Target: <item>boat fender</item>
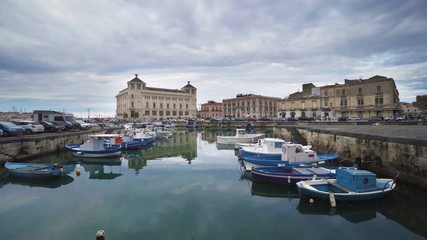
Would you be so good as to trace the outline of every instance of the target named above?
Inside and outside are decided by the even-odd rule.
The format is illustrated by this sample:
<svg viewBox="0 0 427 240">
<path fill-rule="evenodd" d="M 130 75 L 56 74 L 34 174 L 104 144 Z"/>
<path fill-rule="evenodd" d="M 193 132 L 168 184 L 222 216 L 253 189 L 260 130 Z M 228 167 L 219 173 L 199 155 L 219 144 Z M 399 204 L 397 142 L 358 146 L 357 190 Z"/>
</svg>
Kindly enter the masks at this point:
<svg viewBox="0 0 427 240">
<path fill-rule="evenodd" d="M 336 201 L 335 196 L 331 191 L 329 194 L 329 198 L 331 206 L 332 207 L 336 207 Z"/>
<path fill-rule="evenodd" d="M 76 175 L 79 176 L 80 176 L 80 168 L 76 169 Z"/>
<path fill-rule="evenodd" d="M 288 176 L 288 184 L 292 183 L 291 182 L 291 176 Z"/>
<path fill-rule="evenodd" d="M 313 175 L 312 180 L 316 180 L 317 176 L 315 175 Z"/>
</svg>

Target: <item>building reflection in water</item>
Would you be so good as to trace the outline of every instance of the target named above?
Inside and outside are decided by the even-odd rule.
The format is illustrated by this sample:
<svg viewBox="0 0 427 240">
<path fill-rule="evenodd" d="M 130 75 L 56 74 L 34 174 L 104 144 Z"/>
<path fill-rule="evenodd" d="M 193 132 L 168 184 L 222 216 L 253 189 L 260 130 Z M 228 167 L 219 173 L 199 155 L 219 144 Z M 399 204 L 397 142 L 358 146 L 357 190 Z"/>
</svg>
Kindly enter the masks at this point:
<svg viewBox="0 0 427 240">
<path fill-rule="evenodd" d="M 181 157 L 190 164 L 192 160 L 196 159 L 197 155 L 197 132 L 193 131 L 194 132 L 181 130 L 174 133 L 170 139 L 159 141 L 155 141 L 152 146 L 139 150 L 126 150 L 122 152 L 125 159 L 128 160 L 128 168 L 136 170 L 136 174 L 138 174 L 139 170 L 143 168 L 149 164 L 148 161 L 172 157 Z"/>
</svg>

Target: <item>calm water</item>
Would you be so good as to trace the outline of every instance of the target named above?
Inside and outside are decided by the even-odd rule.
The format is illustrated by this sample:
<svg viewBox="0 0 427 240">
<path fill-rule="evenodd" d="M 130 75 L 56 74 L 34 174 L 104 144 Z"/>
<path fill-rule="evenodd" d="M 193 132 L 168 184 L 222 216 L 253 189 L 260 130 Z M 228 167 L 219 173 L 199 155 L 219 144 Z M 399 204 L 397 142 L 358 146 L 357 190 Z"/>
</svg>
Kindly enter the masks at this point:
<svg viewBox="0 0 427 240">
<path fill-rule="evenodd" d="M 300 200 L 296 188 L 263 184 L 252 184 L 247 173 L 243 175 L 233 150 L 218 149 L 214 141 L 219 132 L 207 131 L 201 133 L 178 131 L 169 142 L 158 142 L 152 149 L 125 153 L 122 161 L 98 165 L 79 163 L 76 167 L 82 171 L 80 177 L 74 172 L 68 177 L 51 181 L 29 181 L 8 177 L 0 181 L 0 239 L 95 239 L 96 230 L 105 229 L 108 240 L 117 239 L 304 239 L 425 239 L 427 235 L 427 195 L 421 191 L 410 194 L 414 189 L 399 185 L 392 196 L 381 200 L 358 204 L 338 203 L 338 208 L 330 208 L 327 202 L 317 202 L 310 204 L 305 200 Z M 66 152 L 34 160 L 40 162 L 63 162 L 76 159 Z"/>
</svg>

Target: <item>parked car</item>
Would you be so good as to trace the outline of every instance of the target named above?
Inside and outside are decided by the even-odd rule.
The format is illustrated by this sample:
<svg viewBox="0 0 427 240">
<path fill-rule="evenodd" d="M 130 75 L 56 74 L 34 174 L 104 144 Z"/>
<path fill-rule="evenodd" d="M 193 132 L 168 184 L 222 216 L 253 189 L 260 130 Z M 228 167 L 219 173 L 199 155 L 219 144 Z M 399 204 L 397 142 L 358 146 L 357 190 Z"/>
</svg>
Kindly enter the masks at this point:
<svg viewBox="0 0 427 240">
<path fill-rule="evenodd" d="M 360 121 L 360 118 L 358 117 L 350 117 L 346 120 L 349 121 Z"/>
<path fill-rule="evenodd" d="M 0 128 L 3 132 L 3 135 L 7 137 L 8 136 L 14 136 L 21 135 L 24 133 L 24 129 L 20 126 L 17 126 L 16 124 L 9 122 L 4 121 L 0 121 Z"/>
<path fill-rule="evenodd" d="M 80 127 L 80 129 L 88 129 L 92 127 L 93 126 L 89 123 L 87 123 L 80 119 L 76 119 L 78 120 L 74 120 L 78 123 L 79 123 Z"/>
<path fill-rule="evenodd" d="M 62 126 L 55 124 L 57 123 L 45 121 L 40 121 L 40 125 L 41 124 L 44 126 L 45 132 L 60 132 L 64 131 L 65 127 L 66 126 Z"/>
<path fill-rule="evenodd" d="M 12 119 L 9 121 L 15 124 L 24 128 L 24 133 L 27 134 L 40 133 L 44 132 L 44 126 L 37 122 L 29 120 L 16 119 Z"/>
<path fill-rule="evenodd" d="M 371 117 L 367 120 L 370 122 L 374 122 L 383 121 L 383 117 L 375 116 Z"/>
<path fill-rule="evenodd" d="M 348 117 L 338 117 L 337 121 L 347 121 L 348 119 Z"/>
</svg>

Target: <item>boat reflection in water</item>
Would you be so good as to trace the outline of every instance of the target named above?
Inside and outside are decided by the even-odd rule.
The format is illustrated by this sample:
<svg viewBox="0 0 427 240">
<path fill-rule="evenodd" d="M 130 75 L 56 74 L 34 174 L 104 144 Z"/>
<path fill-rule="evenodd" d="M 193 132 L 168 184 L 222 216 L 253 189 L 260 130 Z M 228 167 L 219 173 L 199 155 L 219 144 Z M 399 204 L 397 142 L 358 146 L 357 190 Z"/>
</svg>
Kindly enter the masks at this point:
<svg viewBox="0 0 427 240">
<path fill-rule="evenodd" d="M 315 200 L 312 204 L 308 198 L 301 198 L 299 203 L 297 209 L 301 214 L 314 215 L 321 215 L 334 216 L 339 215 L 344 219 L 350 222 L 355 224 L 374 219 L 377 217 L 377 213 L 381 213 L 386 215 L 390 212 L 396 211 L 395 204 L 393 196 L 387 196 L 387 197 L 375 200 L 364 201 L 358 202 L 342 202 L 335 207 L 331 207 L 329 200 Z"/>
<path fill-rule="evenodd" d="M 122 159 L 123 158 L 114 158 L 96 159 L 95 161 L 91 161 L 91 159 L 87 158 L 89 159 L 80 159 L 81 161 L 80 165 L 85 171 L 89 173 L 89 179 L 107 180 L 111 180 L 116 178 L 122 175 L 121 171 Z"/>
<path fill-rule="evenodd" d="M 51 178 L 31 179 L 18 177 L 11 175 L 9 175 L 3 180 L 1 185 L 13 184 L 18 185 L 27 186 L 31 188 L 38 188 L 36 187 L 43 188 L 50 188 L 52 189 L 57 188 L 70 183 L 74 181 L 74 178 L 68 175 L 64 176 L 60 178 Z"/>
<path fill-rule="evenodd" d="M 273 197 L 277 198 L 281 198 L 296 199 L 300 197 L 298 190 L 295 185 L 279 185 L 267 183 L 259 182 L 252 182 L 251 191 L 252 196 Z"/>
</svg>

